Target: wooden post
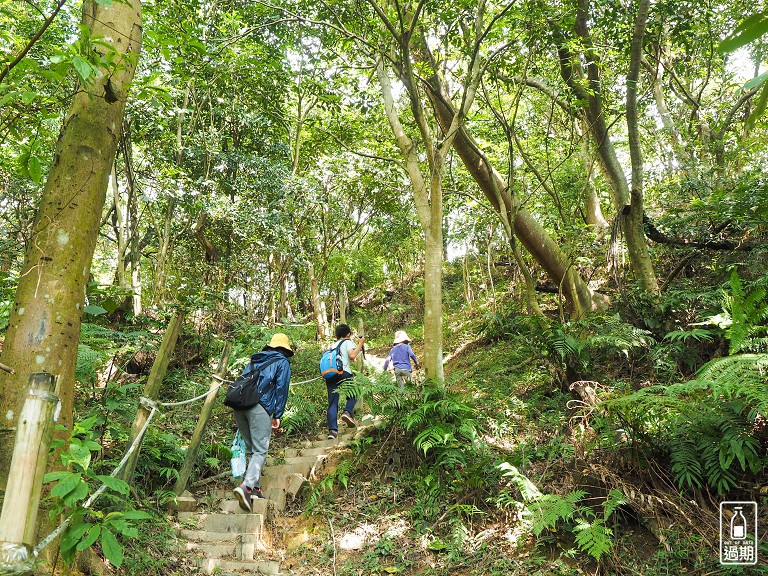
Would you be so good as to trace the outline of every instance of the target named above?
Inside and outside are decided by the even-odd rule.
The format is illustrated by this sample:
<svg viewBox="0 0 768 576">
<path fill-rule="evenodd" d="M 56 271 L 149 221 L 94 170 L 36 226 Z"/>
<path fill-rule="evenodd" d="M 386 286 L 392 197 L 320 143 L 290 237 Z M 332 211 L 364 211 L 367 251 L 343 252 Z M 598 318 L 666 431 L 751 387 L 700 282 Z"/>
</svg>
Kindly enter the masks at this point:
<svg viewBox="0 0 768 576">
<path fill-rule="evenodd" d="M 185 460 L 174 487 L 174 494 L 181 495 L 185 490 L 193 469 L 202 440 L 203 435 L 213 408 L 221 382 L 218 378 L 212 378 L 208 394 L 202 407 L 196 428 L 190 441 Z M 231 343 L 227 341 L 222 352 L 215 375 L 222 379 L 226 373 L 229 357 L 231 350 Z"/>
<path fill-rule="evenodd" d="M 43 477 L 46 469 L 49 447 L 58 414 L 59 399 L 55 393 L 55 377 L 48 373 L 34 373 L 30 375 L 28 392 L 19 417 L 10 471 L 0 519 L 0 567 L 4 566 L 12 554 L 14 563 L 30 560 L 29 554 L 35 540 L 37 518 Z"/>
<path fill-rule="evenodd" d="M 356 362 L 358 365 L 358 369 L 363 373 L 365 373 L 365 344 L 363 344 L 361 351 L 360 360 Z M 357 331 L 358 338 L 365 338 L 365 329 L 364 322 L 361 317 L 358 322 L 358 326 Z"/>
<path fill-rule="evenodd" d="M 166 329 L 164 338 L 148 377 L 143 396 L 151 400 L 155 400 L 172 355 L 180 330 L 183 320 L 181 314 L 174 314 Z M 139 406 L 135 419 L 132 426 L 131 433 L 128 443 L 128 448 L 132 445 L 149 417 L 150 410 L 144 406 Z M 130 456 L 120 476 L 126 482 L 131 483 L 140 451 L 140 445 Z"/>
</svg>

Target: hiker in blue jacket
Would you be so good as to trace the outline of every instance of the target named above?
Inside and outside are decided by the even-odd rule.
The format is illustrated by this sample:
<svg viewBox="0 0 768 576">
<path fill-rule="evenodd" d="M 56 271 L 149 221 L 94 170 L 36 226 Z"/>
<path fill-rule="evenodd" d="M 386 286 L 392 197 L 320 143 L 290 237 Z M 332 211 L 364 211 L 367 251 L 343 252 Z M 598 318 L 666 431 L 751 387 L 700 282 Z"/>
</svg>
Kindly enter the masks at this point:
<svg viewBox="0 0 768 576">
<path fill-rule="evenodd" d="M 328 399 L 327 417 L 328 433 L 328 439 L 336 439 L 338 434 L 338 411 L 339 395 L 338 388 L 341 383 L 354 377 L 351 371 L 351 362 L 355 360 L 362 349 L 365 341 L 365 337 L 360 337 L 357 346 L 351 340 L 352 332 L 348 324 L 339 324 L 335 329 L 336 342 L 332 348 L 338 347 L 338 354 L 342 357 L 343 372 L 326 380 Z M 341 417 L 342 421 L 349 427 L 355 427 L 356 423 L 352 415 L 356 402 L 356 398 L 347 396 L 345 407 Z"/>
<path fill-rule="evenodd" d="M 266 458 L 272 431 L 278 429 L 286 406 L 289 390 L 291 371 L 288 359 L 294 355 L 287 334 L 277 333 L 272 336 L 270 343 L 260 352 L 252 355 L 250 363 L 245 367 L 243 374 L 263 368 L 259 378 L 259 390 L 264 391 L 260 403 L 248 409 L 233 411 L 239 432 L 245 442 L 247 450 L 251 455 L 242 483 L 233 490 L 241 508 L 248 512 L 252 511 L 252 498 L 264 498 L 260 485 L 260 477 Z"/>
<path fill-rule="evenodd" d="M 394 338 L 393 347 L 390 352 L 384 363 L 384 370 L 387 370 L 391 363 L 393 372 L 400 390 L 404 390 L 405 384 L 411 382 L 411 360 L 413 360 L 415 369 L 419 369 L 418 359 L 409 344 L 410 339 L 405 331 L 397 331 Z"/>
</svg>

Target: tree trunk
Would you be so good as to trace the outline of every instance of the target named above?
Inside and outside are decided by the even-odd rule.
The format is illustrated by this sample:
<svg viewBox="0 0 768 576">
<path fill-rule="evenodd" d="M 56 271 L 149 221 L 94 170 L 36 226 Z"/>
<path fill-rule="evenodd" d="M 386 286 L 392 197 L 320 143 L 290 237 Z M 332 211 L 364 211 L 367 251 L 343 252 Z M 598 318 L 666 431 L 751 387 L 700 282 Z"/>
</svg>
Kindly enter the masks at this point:
<svg viewBox="0 0 768 576">
<path fill-rule="evenodd" d="M 614 206 L 618 214 L 629 215 L 624 220 L 625 239 L 630 257 L 630 264 L 637 280 L 643 290 L 652 294 L 658 294 L 658 284 L 656 280 L 642 227 L 642 189 L 636 189 L 637 178 L 642 178 L 642 172 L 633 175 L 633 189 L 631 193 L 623 168 L 618 160 L 609 132 L 602 92 L 600 64 L 596 51 L 591 42 L 589 30 L 589 0 L 578 0 L 578 5 L 574 30 L 585 50 L 583 57 L 587 64 L 586 85 L 580 62 L 580 56 L 572 52 L 570 40 L 564 37 L 557 48 L 560 61 L 561 76 L 575 96 L 587 104 L 584 109 L 588 125 L 596 142 L 602 169 L 612 191 Z M 633 122 L 636 130 L 636 110 L 630 112 L 631 98 L 630 92 L 634 90 L 638 79 L 642 52 L 642 38 L 645 26 L 645 17 L 642 22 L 637 21 L 633 39 L 633 53 L 630 72 L 627 79 L 627 113 L 628 131 L 632 140 Z M 632 171 L 642 170 L 642 164 L 638 163 L 637 152 L 633 152 Z"/>
<path fill-rule="evenodd" d="M 647 294 L 658 295 L 660 291 L 645 239 L 644 226 L 643 162 L 638 122 L 637 95 L 643 48 L 643 39 L 649 11 L 650 0 L 639 0 L 632 41 L 630 68 L 627 78 L 626 113 L 632 171 L 629 214 L 627 215 L 625 235 L 633 271 L 640 288 Z"/>
<path fill-rule="evenodd" d="M 427 378 L 435 378 L 442 381 L 444 377 L 443 362 L 442 281 L 443 243 L 442 217 L 434 218 L 435 213 L 442 215 L 442 194 L 441 183 L 433 183 L 430 200 L 434 204 L 439 204 L 438 208 L 433 207 L 431 219 L 425 233 L 426 244 L 425 249 L 424 294 L 425 313 L 424 322 L 424 342 L 425 346 L 424 359 L 425 374 Z M 439 190 L 435 191 L 436 186 Z"/>
<path fill-rule="evenodd" d="M 126 257 L 128 241 L 128 236 L 126 224 L 126 215 L 122 206 L 117 178 L 117 173 L 113 162 L 111 178 L 114 206 L 115 210 L 116 224 L 114 228 L 117 244 L 117 253 L 116 257 L 117 263 L 117 269 L 116 273 L 120 290 L 127 290 L 129 287 L 126 274 Z"/>
<path fill-rule="evenodd" d="M 139 0 L 102 4 L 94 0 L 87 0 L 84 7 L 84 23 L 90 30 L 91 37 L 102 37 L 114 51 L 96 46 L 103 56 L 120 63 L 116 70 L 107 70 L 85 90 L 81 89 L 76 95 L 62 127 L 51 168 L 35 218 L 2 352 L 2 362 L 16 369 L 15 377 L 0 372 L 0 427 L 8 429 L 14 426 L 25 396 L 23 392 L 31 372 L 46 371 L 59 376 L 61 405 L 60 423 L 71 427 L 75 380 L 74 376 L 84 296 L 107 190 L 109 177 L 114 161 L 122 123 L 128 88 L 133 76 L 141 42 L 141 10 Z M 7 434 L 0 438 L 0 455 L 8 456 L 12 449 Z M 0 487 L 5 485 L 7 474 L 0 472 Z"/>
<path fill-rule="evenodd" d="M 346 316 L 348 304 L 348 296 L 346 284 L 345 282 L 342 286 L 339 297 L 339 313 L 340 323 L 347 324 L 347 318 Z"/>
<path fill-rule="evenodd" d="M 307 267 L 309 277 L 310 289 L 313 311 L 315 317 L 317 329 L 317 337 L 319 342 L 325 342 L 330 336 L 330 332 L 328 327 L 326 310 L 325 305 L 320 295 L 319 280 L 316 275 L 314 265 L 310 262 Z"/>
<path fill-rule="evenodd" d="M 518 238 L 535 260 L 547 273 L 553 281 L 564 288 L 565 294 L 572 306 L 577 317 L 587 313 L 599 305 L 599 300 L 595 298 L 588 286 L 574 269 L 569 259 L 544 229 L 520 203 L 501 175 L 496 171 L 463 126 L 456 134 L 453 145 L 466 167 L 498 214 L 510 240 L 510 245 L 514 249 L 513 234 Z M 443 93 L 442 83 L 434 75 L 430 80 L 432 88 L 429 95 L 437 117 L 444 130 L 449 126 L 454 116 L 453 108 Z"/>
</svg>

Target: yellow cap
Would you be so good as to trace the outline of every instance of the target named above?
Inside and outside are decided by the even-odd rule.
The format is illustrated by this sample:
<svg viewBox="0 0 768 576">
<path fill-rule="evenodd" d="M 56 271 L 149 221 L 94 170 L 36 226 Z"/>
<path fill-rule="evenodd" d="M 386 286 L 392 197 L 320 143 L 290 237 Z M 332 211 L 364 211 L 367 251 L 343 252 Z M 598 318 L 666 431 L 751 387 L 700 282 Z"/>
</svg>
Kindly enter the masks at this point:
<svg viewBox="0 0 768 576">
<path fill-rule="evenodd" d="M 283 333 L 275 333 L 272 337 L 268 346 L 271 348 L 282 348 L 286 350 L 289 356 L 293 356 L 294 353 L 287 335 Z"/>
</svg>

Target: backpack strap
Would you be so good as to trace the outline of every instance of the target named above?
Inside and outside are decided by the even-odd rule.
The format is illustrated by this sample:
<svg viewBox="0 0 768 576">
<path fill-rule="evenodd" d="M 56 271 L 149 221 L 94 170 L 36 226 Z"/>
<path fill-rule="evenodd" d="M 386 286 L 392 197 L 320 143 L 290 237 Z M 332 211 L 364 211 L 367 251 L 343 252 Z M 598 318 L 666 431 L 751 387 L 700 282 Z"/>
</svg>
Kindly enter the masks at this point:
<svg viewBox="0 0 768 576">
<path fill-rule="evenodd" d="M 269 360 L 257 369 L 251 362 L 253 369 L 248 373 L 251 373 L 255 371 L 262 372 L 265 368 L 282 359 L 280 357 L 276 358 L 273 358 Z M 275 384 L 274 378 L 271 383 L 262 390 L 260 391 L 262 395 L 263 394 L 270 390 Z"/>
</svg>

